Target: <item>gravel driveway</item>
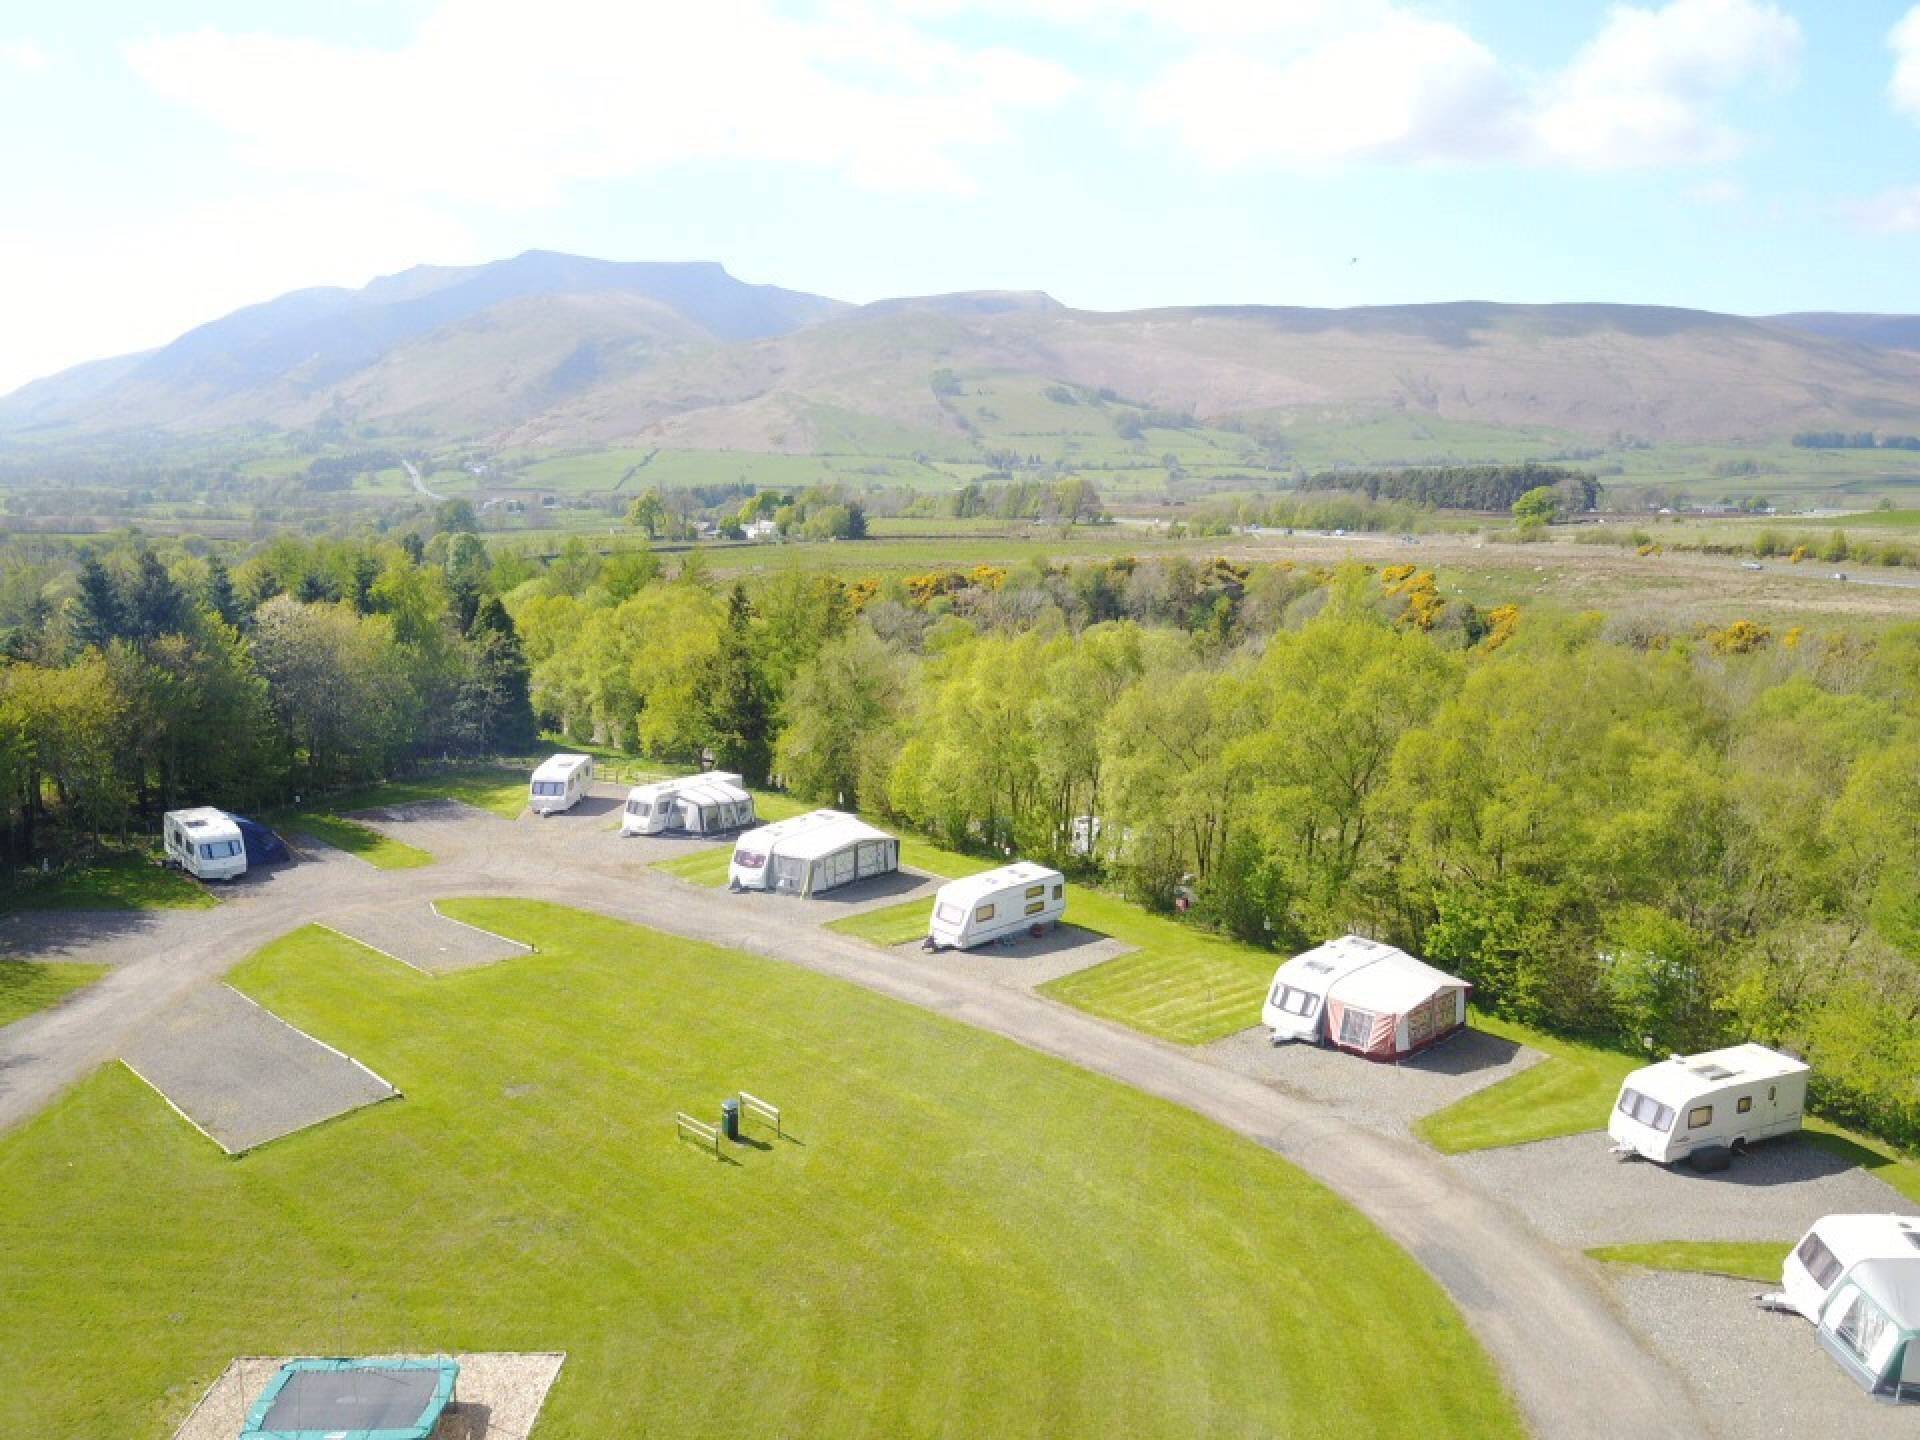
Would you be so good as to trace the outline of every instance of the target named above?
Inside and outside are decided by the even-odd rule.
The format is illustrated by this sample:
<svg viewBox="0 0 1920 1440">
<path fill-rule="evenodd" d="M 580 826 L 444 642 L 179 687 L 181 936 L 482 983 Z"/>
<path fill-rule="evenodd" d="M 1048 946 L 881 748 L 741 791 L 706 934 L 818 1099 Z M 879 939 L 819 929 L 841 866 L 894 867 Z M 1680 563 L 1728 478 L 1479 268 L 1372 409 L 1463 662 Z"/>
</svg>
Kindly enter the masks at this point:
<svg viewBox="0 0 1920 1440">
<path fill-rule="evenodd" d="M 1748 1440 L 1810 1440 L 1813 1436 L 1850 1440 L 1913 1440 L 1920 1432 L 1920 1412 L 1877 1402 L 1854 1384 L 1818 1342 L 1813 1326 L 1797 1316 L 1760 1311 L 1751 1298 L 1765 1288 L 1752 1282 L 1705 1275 L 1608 1266 L 1609 1279 L 1627 1316 L 1658 1352 L 1672 1357 L 1686 1384 L 1721 1432 Z"/>
<path fill-rule="evenodd" d="M 1582 1249 L 1601 1244 L 1664 1240 L 1796 1240 L 1823 1213 L 1910 1211 L 1911 1205 L 1883 1181 L 1802 1138 L 1789 1137 L 1759 1145 L 1724 1172 L 1704 1176 L 1688 1167 L 1615 1159 L 1603 1131 L 1451 1157 L 1446 1161 L 1489 1192 L 1510 1198 L 1549 1239 Z"/>
<path fill-rule="evenodd" d="M 1028 989 L 1133 952 L 1137 947 L 1104 934 L 1062 922 L 1037 939 L 1023 933 L 1016 938 L 971 949 L 941 951 L 933 958 L 958 973 L 981 976 L 999 983 Z M 909 954 L 922 954 L 920 941 L 894 948 Z"/>
<path fill-rule="evenodd" d="M 1542 1061 L 1542 1053 L 1478 1030 L 1466 1029 L 1431 1049 L 1398 1064 L 1381 1064 L 1329 1048 L 1299 1044 L 1271 1045 L 1267 1029 L 1257 1026 L 1206 1046 L 1203 1052 L 1211 1062 L 1269 1085 L 1289 1095 L 1321 1104 L 1385 1134 L 1406 1135 L 1413 1121 Z"/>
</svg>

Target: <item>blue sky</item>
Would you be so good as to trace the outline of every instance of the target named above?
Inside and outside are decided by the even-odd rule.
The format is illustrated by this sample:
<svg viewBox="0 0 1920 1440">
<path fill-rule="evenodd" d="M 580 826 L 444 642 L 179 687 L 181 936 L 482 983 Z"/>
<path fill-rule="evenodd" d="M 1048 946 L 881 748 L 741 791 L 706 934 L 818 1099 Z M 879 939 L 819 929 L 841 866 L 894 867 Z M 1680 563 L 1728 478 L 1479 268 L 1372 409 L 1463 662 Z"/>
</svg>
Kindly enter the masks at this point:
<svg viewBox="0 0 1920 1440">
<path fill-rule="evenodd" d="M 701 0 L 341 0 L 276 5 L 69 0 L 0 10 L 0 315 L 0 390 L 84 359 L 160 343 L 197 321 L 304 284 L 352 284 L 416 262 L 467 263 L 541 246 L 619 258 L 717 258 L 738 275 L 857 300 L 967 288 L 1041 288 L 1072 304 L 1102 309 L 1205 301 L 1340 305 L 1463 298 L 1638 301 L 1761 313 L 1794 308 L 1920 310 L 1920 4 L 1874 0 L 1552 0 Z"/>
</svg>

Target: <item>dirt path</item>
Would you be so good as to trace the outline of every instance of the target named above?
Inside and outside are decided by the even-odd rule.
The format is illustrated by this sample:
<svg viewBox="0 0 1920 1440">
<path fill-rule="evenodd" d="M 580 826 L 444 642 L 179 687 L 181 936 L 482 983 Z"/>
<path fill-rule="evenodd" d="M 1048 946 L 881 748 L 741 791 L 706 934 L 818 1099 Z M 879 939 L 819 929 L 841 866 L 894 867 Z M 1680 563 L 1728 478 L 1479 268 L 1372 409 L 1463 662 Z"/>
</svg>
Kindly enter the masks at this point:
<svg viewBox="0 0 1920 1440">
<path fill-rule="evenodd" d="M 1090 1017 L 1031 993 L 944 966 L 937 958 L 880 949 L 815 927 L 805 902 L 703 891 L 645 867 L 652 850 L 636 841 L 632 860 L 583 858 L 559 867 L 545 825 L 478 822 L 440 834 L 440 862 L 426 869 L 382 873 L 337 857 L 324 864 L 302 864 L 245 888 L 216 910 L 135 917 L 62 916 L 0 927 L 0 942 L 28 953 L 80 948 L 117 966 L 114 975 L 55 1010 L 0 1030 L 0 1129 L 21 1121 L 120 1050 L 130 1031 L 277 936 L 311 920 L 389 910 L 455 895 L 504 895 L 553 901 L 804 966 L 992 1032 L 1187 1107 L 1275 1151 L 1339 1193 L 1411 1254 L 1444 1286 L 1498 1366 L 1537 1435 L 1581 1440 L 1649 1439 L 1713 1434 L 1671 1368 L 1651 1354 L 1612 1306 L 1589 1263 L 1542 1240 L 1516 1211 L 1477 1188 L 1416 1143 L 1373 1134 L 1326 1109 L 1210 1063 L 1201 1055 Z"/>
</svg>

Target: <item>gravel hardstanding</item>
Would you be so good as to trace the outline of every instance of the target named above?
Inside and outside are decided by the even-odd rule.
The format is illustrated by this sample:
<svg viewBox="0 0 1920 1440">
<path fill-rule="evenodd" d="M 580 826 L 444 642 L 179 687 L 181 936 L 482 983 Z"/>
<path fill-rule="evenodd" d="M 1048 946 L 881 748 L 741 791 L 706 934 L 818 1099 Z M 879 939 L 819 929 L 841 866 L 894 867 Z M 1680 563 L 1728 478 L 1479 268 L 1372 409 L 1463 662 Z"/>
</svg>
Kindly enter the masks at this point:
<svg viewBox="0 0 1920 1440">
<path fill-rule="evenodd" d="M 1762 1311 L 1752 1299 L 1766 1288 L 1749 1281 L 1707 1275 L 1608 1266 L 1609 1276 L 1624 1311 L 1658 1354 L 1667 1355 L 1720 1433 L 1746 1440 L 1911 1440 L 1920 1433 L 1920 1412 L 1879 1402 L 1857 1387 L 1818 1341 L 1813 1326 L 1796 1315 Z"/>
<path fill-rule="evenodd" d="M 126 1064 L 224 1149 L 236 1154 L 397 1094 L 395 1088 L 346 1056 L 287 1024 L 225 984 L 202 987 L 140 1030 L 125 1050 Z"/>
<path fill-rule="evenodd" d="M 1721 1173 L 1701 1174 L 1688 1167 L 1614 1158 L 1604 1131 L 1455 1156 L 1447 1161 L 1490 1192 L 1510 1199 L 1547 1238 L 1575 1247 L 1657 1240 L 1795 1241 L 1821 1214 L 1869 1213 L 1911 1209 L 1897 1192 L 1864 1170 L 1799 1136 L 1760 1144 Z"/>
<path fill-rule="evenodd" d="M 1267 1029 L 1255 1027 L 1211 1044 L 1202 1052 L 1212 1061 L 1296 1097 L 1317 1102 L 1384 1133 L 1404 1135 L 1415 1120 L 1527 1068 L 1545 1058 L 1540 1052 L 1470 1028 L 1399 1064 L 1378 1063 L 1334 1049 L 1301 1044 L 1271 1045 Z"/>
<path fill-rule="evenodd" d="M 473 968 L 528 953 L 530 947 L 442 916 L 429 902 L 421 901 L 404 907 L 362 911 L 334 917 L 322 923 L 335 931 L 415 969 L 435 974 Z"/>
</svg>

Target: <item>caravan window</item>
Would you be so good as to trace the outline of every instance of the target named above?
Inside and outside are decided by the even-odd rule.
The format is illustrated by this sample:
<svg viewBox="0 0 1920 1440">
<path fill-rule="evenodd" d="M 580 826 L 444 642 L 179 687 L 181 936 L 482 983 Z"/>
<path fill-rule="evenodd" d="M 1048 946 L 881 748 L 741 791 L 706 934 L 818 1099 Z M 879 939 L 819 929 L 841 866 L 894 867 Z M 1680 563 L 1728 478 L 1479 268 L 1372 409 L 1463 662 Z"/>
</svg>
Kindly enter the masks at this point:
<svg viewBox="0 0 1920 1440">
<path fill-rule="evenodd" d="M 1689 1129 L 1706 1127 L 1712 1123 L 1714 1110 L 1712 1105 L 1695 1106 L 1688 1112 L 1687 1123 Z"/>
<path fill-rule="evenodd" d="M 1045 909 L 1045 900 L 1036 900 L 1027 904 L 1025 908 L 1025 914 L 1030 916 L 1042 913 Z"/>
<path fill-rule="evenodd" d="M 995 905 L 987 904 L 976 908 L 973 919 L 977 922 L 984 922 L 992 920 L 995 914 Z"/>
<path fill-rule="evenodd" d="M 1052 898 L 1056 900 L 1061 899 L 1063 895 L 1063 884 L 1057 883 L 1052 887 Z"/>
<path fill-rule="evenodd" d="M 1803 1240 L 1795 1252 L 1796 1258 L 1814 1281 L 1823 1289 L 1829 1289 L 1842 1272 L 1842 1265 L 1817 1234 L 1810 1232 Z"/>
<path fill-rule="evenodd" d="M 758 870 L 765 864 L 766 856 L 762 853 L 742 851 L 736 851 L 734 857 L 734 863 L 744 870 Z"/>
<path fill-rule="evenodd" d="M 1754 1098 L 1749 1095 L 1738 1098 L 1736 1106 L 1737 1113 L 1744 1115 L 1752 1111 Z"/>
<path fill-rule="evenodd" d="M 638 817 L 646 817 L 649 813 L 650 808 L 648 802 L 633 800 L 628 802 L 627 812 Z"/>
<path fill-rule="evenodd" d="M 1669 1133 L 1675 1119 L 1675 1111 L 1630 1088 L 1623 1088 L 1617 1107 L 1618 1111 L 1660 1133 Z"/>
<path fill-rule="evenodd" d="M 231 858 L 241 853 L 241 843 L 236 840 L 223 841 L 202 843 L 199 848 L 201 858 L 207 860 L 215 860 Z"/>
<path fill-rule="evenodd" d="M 936 908 L 938 918 L 943 922 L 949 924 L 960 924 L 964 918 L 964 911 L 958 906 L 948 903 L 941 903 Z"/>
<path fill-rule="evenodd" d="M 1026 888 L 1025 896 L 1028 900 L 1043 898 L 1045 893 L 1045 885 L 1034 885 Z"/>
<path fill-rule="evenodd" d="M 1272 998 L 1274 1006 L 1284 1012 L 1311 1019 L 1318 1007 L 1318 997 L 1311 993 L 1282 984 L 1276 987 Z"/>
<path fill-rule="evenodd" d="M 1342 1044 L 1358 1047 L 1366 1046 L 1370 1038 L 1374 1020 L 1372 1013 L 1349 1008 L 1342 1014 L 1339 1038 Z"/>
<path fill-rule="evenodd" d="M 1836 1337 L 1858 1358 L 1876 1373 L 1883 1369 L 1897 1335 L 1887 1315 L 1861 1290 L 1853 1288 L 1842 1303 L 1843 1309 L 1834 1330 Z"/>
<path fill-rule="evenodd" d="M 565 793 L 565 787 L 562 782 L 534 782 L 532 786 L 532 792 L 535 796 L 546 797 L 559 797 Z"/>
</svg>

